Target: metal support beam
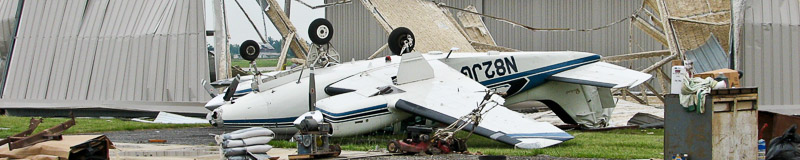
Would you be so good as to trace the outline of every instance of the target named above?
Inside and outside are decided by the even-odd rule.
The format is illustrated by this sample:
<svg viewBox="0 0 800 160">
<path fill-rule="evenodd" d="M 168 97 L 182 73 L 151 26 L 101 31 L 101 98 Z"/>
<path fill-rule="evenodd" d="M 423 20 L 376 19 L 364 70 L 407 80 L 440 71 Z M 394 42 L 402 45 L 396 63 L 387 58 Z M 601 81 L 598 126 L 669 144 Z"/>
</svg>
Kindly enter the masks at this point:
<svg viewBox="0 0 800 160">
<path fill-rule="evenodd" d="M 50 140 L 60 140 L 62 132 L 68 129 L 76 124 L 76 123 L 73 115 L 71 119 L 63 123 L 44 130 L 36 134 L 26 137 L 22 137 L 18 140 L 9 143 L 9 150 L 27 147 L 38 143 Z"/>
</svg>

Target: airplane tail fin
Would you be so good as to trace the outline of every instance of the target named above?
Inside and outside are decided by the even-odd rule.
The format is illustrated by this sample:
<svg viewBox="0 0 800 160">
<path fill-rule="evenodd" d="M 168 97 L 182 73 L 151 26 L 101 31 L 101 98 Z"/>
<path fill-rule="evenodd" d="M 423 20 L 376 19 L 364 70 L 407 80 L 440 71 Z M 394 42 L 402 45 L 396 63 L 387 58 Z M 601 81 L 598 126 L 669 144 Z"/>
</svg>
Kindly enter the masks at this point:
<svg viewBox="0 0 800 160">
<path fill-rule="evenodd" d="M 434 77 L 433 70 L 429 63 L 427 61 L 420 53 L 416 52 L 408 53 L 402 55 L 402 60 L 399 67 L 397 74 L 396 84 L 401 85 L 399 84 L 404 84 L 418 81 L 432 78 Z"/>
</svg>

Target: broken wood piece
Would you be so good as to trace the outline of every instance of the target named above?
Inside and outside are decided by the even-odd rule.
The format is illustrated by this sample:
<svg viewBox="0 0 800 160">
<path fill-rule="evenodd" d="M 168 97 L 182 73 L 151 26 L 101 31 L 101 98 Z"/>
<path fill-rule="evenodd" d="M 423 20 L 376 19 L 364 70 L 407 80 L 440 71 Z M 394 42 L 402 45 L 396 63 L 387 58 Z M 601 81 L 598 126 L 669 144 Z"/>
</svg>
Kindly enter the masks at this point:
<svg viewBox="0 0 800 160">
<path fill-rule="evenodd" d="M 634 53 L 614 56 L 602 57 L 601 60 L 605 62 L 615 62 L 631 60 L 639 59 L 643 58 L 647 58 L 663 56 L 667 56 L 671 54 L 668 50 L 659 50 L 655 51 L 650 51 Z"/>
</svg>

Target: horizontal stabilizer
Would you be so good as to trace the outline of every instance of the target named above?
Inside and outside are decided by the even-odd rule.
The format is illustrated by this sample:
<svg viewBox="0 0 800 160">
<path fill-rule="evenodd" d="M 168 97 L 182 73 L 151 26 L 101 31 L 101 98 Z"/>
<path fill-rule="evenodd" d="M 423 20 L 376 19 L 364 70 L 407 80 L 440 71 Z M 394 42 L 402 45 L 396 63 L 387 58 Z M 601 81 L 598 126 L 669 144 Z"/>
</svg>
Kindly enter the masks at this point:
<svg viewBox="0 0 800 160">
<path fill-rule="evenodd" d="M 636 87 L 650 79 L 652 75 L 629 69 L 615 65 L 603 62 L 596 62 L 558 73 L 548 78 L 548 80 L 556 81 L 579 84 L 608 88 Z"/>
</svg>

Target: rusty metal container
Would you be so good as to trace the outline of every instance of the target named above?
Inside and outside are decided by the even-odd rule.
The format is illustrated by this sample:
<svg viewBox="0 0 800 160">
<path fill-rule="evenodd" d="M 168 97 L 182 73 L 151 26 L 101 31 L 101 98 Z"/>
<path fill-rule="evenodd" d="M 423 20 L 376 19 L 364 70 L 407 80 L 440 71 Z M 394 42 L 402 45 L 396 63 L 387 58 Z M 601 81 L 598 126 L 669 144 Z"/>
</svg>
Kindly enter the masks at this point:
<svg viewBox="0 0 800 160">
<path fill-rule="evenodd" d="M 756 88 L 715 89 L 706 99 L 706 106 L 702 114 L 695 111 L 691 112 L 686 111 L 680 104 L 679 96 L 675 94 L 666 95 L 665 116 L 664 159 L 670 159 L 677 154 L 683 155 L 687 154 L 690 159 L 756 159 L 757 153 L 757 103 L 758 97 Z"/>
</svg>

